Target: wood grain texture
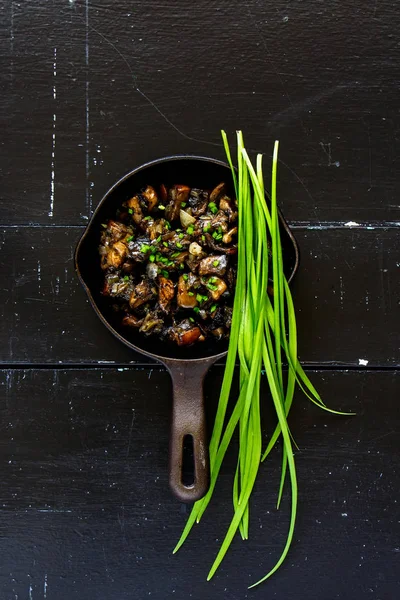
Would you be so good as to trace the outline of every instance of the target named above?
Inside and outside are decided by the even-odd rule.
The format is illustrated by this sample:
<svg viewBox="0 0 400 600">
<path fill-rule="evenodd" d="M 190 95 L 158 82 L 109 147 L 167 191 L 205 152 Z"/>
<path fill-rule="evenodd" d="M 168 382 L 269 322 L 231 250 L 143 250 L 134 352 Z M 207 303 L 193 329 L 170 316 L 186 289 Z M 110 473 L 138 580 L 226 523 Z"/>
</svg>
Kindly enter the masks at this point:
<svg viewBox="0 0 400 600">
<path fill-rule="evenodd" d="M 400 257 L 398 251 L 398 233 L 396 229 L 299 229 L 295 231 L 301 251 L 301 267 L 293 286 L 293 292 L 298 318 L 300 357 L 306 364 L 359 366 L 359 359 L 368 360 L 369 366 L 400 366 L 399 344 L 400 326 L 398 316 L 400 296 Z M 0 358 L 3 363 L 33 363 L 40 364 L 113 362 L 128 364 L 137 361 L 148 364 L 148 359 L 136 354 L 115 340 L 100 322 L 89 304 L 73 270 L 72 254 L 83 229 L 58 227 L 46 228 L 14 228 L 0 230 L 3 255 L 10 257 L 3 268 L 4 281 L 0 291 L 0 304 L 4 313 L 0 325 Z"/>
<path fill-rule="evenodd" d="M 400 222 L 400 211 L 396 183 L 399 178 L 399 133 L 397 125 L 397 82 L 400 76 L 400 49 L 396 42 L 398 15 L 395 3 L 366 3 L 359 0 L 344 8 L 340 2 L 321 3 L 315 0 L 293 3 L 277 0 L 272 8 L 257 0 L 226 4 L 201 0 L 190 6 L 176 0 L 165 5 L 157 0 L 145 2 L 122 0 L 116 5 L 106 2 L 26 0 L 23 4 L 9 0 L 3 4 L 1 41 L 3 56 L 1 111 L 4 117 L 1 157 L 4 173 L 2 223 L 38 223 L 81 224 L 86 220 L 91 208 L 119 176 L 149 159 L 179 152 L 192 152 L 224 158 L 218 130 L 243 128 L 249 147 L 270 155 L 274 138 L 281 138 L 281 201 L 290 220 L 319 222 L 323 221 Z M 52 171 L 54 175 L 54 208 L 51 197 Z M 55 155 L 52 161 L 53 132 L 56 136 Z"/>
<path fill-rule="evenodd" d="M 152 597 L 203 600 L 277 597 L 289 600 L 308 598 L 381 598 L 395 598 L 400 590 L 397 570 L 399 529 L 397 492 L 400 482 L 397 467 L 399 413 L 392 410 L 398 395 L 398 372 L 309 372 L 329 404 L 358 411 L 353 419 L 324 414 L 301 397 L 296 398 L 291 419 L 292 431 L 301 451 L 296 452 L 300 491 L 300 509 L 293 549 L 278 575 L 263 587 L 247 593 L 246 586 L 264 573 L 277 557 L 286 533 L 289 506 L 287 493 L 280 511 L 274 509 L 279 480 L 280 452 L 276 451 L 262 468 L 251 505 L 250 539 L 244 543 L 237 538 L 218 575 L 207 585 L 205 576 L 221 541 L 231 514 L 231 486 L 235 463 L 235 451 L 228 454 L 210 510 L 181 551 L 174 558 L 170 552 L 188 516 L 187 508 L 173 498 L 167 488 L 167 454 L 170 410 L 169 377 L 163 369 L 43 370 L 1 370 L 0 383 L 4 391 L 1 407 L 0 478 L 2 523 L 0 588 L 4 599 L 27 598 L 30 585 L 33 599 L 43 599 L 46 580 L 48 599 L 67 600 L 84 597 L 105 600 Z M 208 417 L 211 424 L 217 401 L 215 389 L 221 385 L 222 368 L 213 368 L 206 382 Z M 264 408 L 265 431 L 272 428 L 270 409 Z"/>
<path fill-rule="evenodd" d="M 398 82 L 400 78 L 399 13 L 397 3 L 333 0 L 214 2 L 111 0 L 6 0 L 0 4 L 1 168 L 0 405 L 0 600 L 166 600 L 233 600 L 275 598 L 282 600 L 393 600 L 399 597 L 399 419 L 398 402 L 400 355 L 399 151 Z M 248 593 L 247 586 L 272 567 L 287 533 L 288 497 L 278 513 L 274 508 L 279 478 L 279 451 L 262 470 L 252 501 L 250 541 L 235 541 L 217 577 L 208 585 L 204 580 L 229 522 L 235 450 L 228 454 L 210 511 L 181 552 L 173 558 L 170 552 L 188 516 L 188 508 L 174 500 L 166 485 L 171 389 L 168 373 L 118 343 L 97 320 L 73 271 L 73 251 L 93 208 L 111 185 L 127 171 L 151 159 L 175 153 L 192 153 L 224 158 L 219 130 L 243 129 L 250 152 L 264 151 L 267 165 L 275 137 L 280 139 L 279 202 L 300 244 L 301 267 L 292 289 L 298 314 L 300 356 L 327 403 L 336 408 L 356 410 L 357 418 L 340 418 L 322 413 L 298 397 L 290 423 L 300 451 L 296 453 L 300 485 L 300 510 L 293 548 L 281 571 L 264 586 Z M 212 425 L 223 368 L 216 365 L 206 380 L 208 423 Z M 274 427 L 271 411 L 264 409 L 265 432 Z"/>
</svg>

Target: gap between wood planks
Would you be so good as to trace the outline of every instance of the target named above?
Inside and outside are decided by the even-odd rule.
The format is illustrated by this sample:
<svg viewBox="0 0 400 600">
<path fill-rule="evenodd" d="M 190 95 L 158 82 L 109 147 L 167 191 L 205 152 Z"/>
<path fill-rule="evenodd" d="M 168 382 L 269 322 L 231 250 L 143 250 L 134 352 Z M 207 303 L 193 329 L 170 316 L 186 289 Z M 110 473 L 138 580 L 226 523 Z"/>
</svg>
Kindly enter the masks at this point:
<svg viewBox="0 0 400 600">
<path fill-rule="evenodd" d="M 14 370 L 58 370 L 62 371 L 71 370 L 118 370 L 122 371 L 129 370 L 151 370 L 168 371 L 164 366 L 156 362 L 152 363 L 118 363 L 111 361 L 99 361 L 91 363 L 25 363 L 21 362 L 9 363 L 0 363 L 0 371 Z M 306 371 L 319 372 L 337 371 L 338 372 L 388 372 L 400 370 L 400 365 L 369 365 L 367 366 L 338 363 L 321 364 L 308 362 L 302 362 L 302 366 Z M 211 368 L 216 368 L 221 369 L 225 366 L 223 362 L 216 362 Z M 283 370 L 288 370 L 285 366 Z"/>
</svg>

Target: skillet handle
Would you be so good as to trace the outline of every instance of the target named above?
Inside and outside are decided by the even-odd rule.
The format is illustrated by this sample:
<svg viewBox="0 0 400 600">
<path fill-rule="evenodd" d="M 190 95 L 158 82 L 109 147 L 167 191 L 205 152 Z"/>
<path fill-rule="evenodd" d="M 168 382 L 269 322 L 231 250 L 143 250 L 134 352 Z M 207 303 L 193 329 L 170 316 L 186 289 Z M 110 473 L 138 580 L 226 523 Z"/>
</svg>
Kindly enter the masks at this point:
<svg viewBox="0 0 400 600">
<path fill-rule="evenodd" d="M 170 486 L 175 496 L 183 502 L 194 502 L 205 495 L 209 486 L 209 457 L 204 409 L 203 386 L 204 377 L 215 358 L 210 359 L 204 359 L 197 361 L 164 361 L 170 373 L 173 385 L 173 399 L 172 424 L 170 442 L 170 456 L 169 479 Z M 188 441 L 192 442 L 193 454 L 194 480 L 190 483 L 184 483 L 182 479 L 182 472 L 184 448 Z"/>
</svg>

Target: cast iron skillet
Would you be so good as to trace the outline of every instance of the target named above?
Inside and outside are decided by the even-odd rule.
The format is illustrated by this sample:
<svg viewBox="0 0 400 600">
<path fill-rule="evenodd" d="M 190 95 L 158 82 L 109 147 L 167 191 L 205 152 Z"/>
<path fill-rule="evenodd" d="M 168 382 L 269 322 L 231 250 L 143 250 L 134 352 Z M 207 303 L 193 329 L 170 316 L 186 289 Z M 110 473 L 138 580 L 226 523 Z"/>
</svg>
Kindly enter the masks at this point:
<svg viewBox="0 0 400 600">
<path fill-rule="evenodd" d="M 227 342 L 207 341 L 189 348 L 181 348 L 153 337 L 146 338 L 136 330 L 129 330 L 121 326 L 118 317 L 110 306 L 109 300 L 101 295 L 104 275 L 100 267 L 100 258 L 98 252 L 102 224 L 110 218 L 115 218 L 117 208 L 139 190 L 149 184 L 156 188 L 163 183 L 167 186 L 180 183 L 195 187 L 212 189 L 222 181 L 226 182 L 229 195 L 234 196 L 229 165 L 214 159 L 188 155 L 176 155 L 149 162 L 135 169 L 120 179 L 102 198 L 77 246 L 75 254 L 75 267 L 79 278 L 97 315 L 115 337 L 132 349 L 163 363 L 170 373 L 173 384 L 173 400 L 172 427 L 170 443 L 170 485 L 174 493 L 181 501 L 192 502 L 202 497 L 208 489 L 209 471 L 206 429 L 203 405 L 203 379 L 209 368 L 215 361 L 222 358 L 227 352 Z M 299 256 L 296 242 L 281 214 L 280 223 L 285 273 L 290 282 L 298 267 Z M 183 481 L 183 445 L 189 437 L 192 441 L 194 474 L 192 483 L 188 485 Z"/>
</svg>

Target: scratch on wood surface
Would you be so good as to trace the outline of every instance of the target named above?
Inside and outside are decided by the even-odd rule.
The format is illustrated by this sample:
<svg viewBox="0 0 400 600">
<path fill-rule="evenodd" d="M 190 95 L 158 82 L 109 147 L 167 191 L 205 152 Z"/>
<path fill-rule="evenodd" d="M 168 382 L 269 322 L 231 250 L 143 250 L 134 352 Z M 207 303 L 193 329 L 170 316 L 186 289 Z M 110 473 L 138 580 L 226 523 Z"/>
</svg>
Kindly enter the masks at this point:
<svg viewBox="0 0 400 600">
<path fill-rule="evenodd" d="M 88 31 L 92 31 L 98 35 L 110 46 L 111 46 L 124 62 L 126 65 L 132 78 L 134 90 L 145 99 L 174 130 L 185 139 L 218 147 L 222 147 L 223 143 L 210 142 L 212 141 L 191 137 L 185 133 L 175 125 L 150 97 L 139 88 L 137 82 L 137 78 L 130 64 L 127 59 L 113 42 L 106 37 L 103 33 L 91 25 L 89 24 L 88 13 L 87 11 L 86 26 Z M 89 103 L 88 98 L 88 92 L 87 95 L 87 119 L 88 117 L 88 107 Z M 88 47 L 88 42 L 87 45 L 87 61 L 89 60 Z M 89 89 L 88 76 L 87 77 L 87 90 Z M 89 156 L 87 153 L 87 163 L 89 160 Z M 88 130 L 88 122 L 87 124 L 87 132 Z M 87 166 L 87 173 L 89 170 Z"/>
<path fill-rule="evenodd" d="M 129 437 L 128 442 L 127 453 L 126 455 L 128 458 L 129 454 L 132 434 L 135 417 L 135 412 L 133 408 L 132 411 L 132 419 L 129 432 Z"/>
<path fill-rule="evenodd" d="M 90 174 L 90 110 L 89 87 L 89 1 L 86 0 L 85 5 L 85 24 L 86 28 L 85 37 L 85 63 L 86 71 L 85 94 L 85 112 L 86 116 L 85 121 L 85 149 L 86 159 L 85 163 L 86 177 L 86 205 L 88 216 L 90 216 L 92 211 L 91 200 L 91 188 L 89 180 Z"/>
<path fill-rule="evenodd" d="M 54 211 L 55 185 L 55 163 L 56 141 L 56 115 L 55 111 L 53 115 L 52 134 L 52 140 L 51 163 L 51 169 L 50 192 L 50 208 L 48 214 L 49 217 L 53 217 Z M 53 100 L 56 101 L 56 87 L 57 65 L 57 49 L 55 46 L 54 51 L 53 74 Z"/>
<path fill-rule="evenodd" d="M 43 598 L 46 599 L 47 597 L 47 590 L 48 586 L 47 579 L 48 577 L 46 573 L 44 577 L 43 594 Z"/>
<path fill-rule="evenodd" d="M 320 141 L 319 144 L 321 147 L 324 153 L 327 155 L 328 159 L 328 165 L 326 166 L 330 167 L 333 166 L 340 167 L 340 162 L 338 161 L 332 161 L 332 155 L 331 142 L 325 143 L 322 141 Z"/>
</svg>

